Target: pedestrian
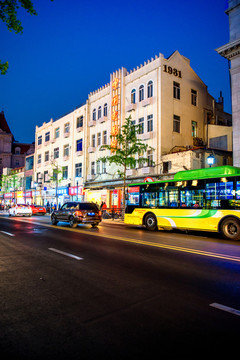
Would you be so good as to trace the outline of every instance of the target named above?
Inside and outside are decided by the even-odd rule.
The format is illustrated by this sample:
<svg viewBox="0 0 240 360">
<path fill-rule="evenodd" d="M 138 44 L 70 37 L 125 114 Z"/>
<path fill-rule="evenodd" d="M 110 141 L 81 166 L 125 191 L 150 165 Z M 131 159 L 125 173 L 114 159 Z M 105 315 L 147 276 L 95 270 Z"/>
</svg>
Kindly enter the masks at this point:
<svg viewBox="0 0 240 360">
<path fill-rule="evenodd" d="M 105 202 L 103 202 L 103 204 L 101 208 L 103 216 L 103 218 L 106 213 L 106 211 L 107 207 Z"/>
</svg>

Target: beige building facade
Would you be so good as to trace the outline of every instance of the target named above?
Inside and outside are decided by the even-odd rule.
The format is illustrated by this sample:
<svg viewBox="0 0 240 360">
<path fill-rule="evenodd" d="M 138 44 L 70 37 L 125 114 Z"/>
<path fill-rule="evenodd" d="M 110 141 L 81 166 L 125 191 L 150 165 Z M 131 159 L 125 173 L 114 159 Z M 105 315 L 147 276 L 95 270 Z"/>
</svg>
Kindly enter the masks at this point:
<svg viewBox="0 0 240 360">
<path fill-rule="evenodd" d="M 217 102 L 208 92 L 207 87 L 190 66 L 190 60 L 176 51 L 167 59 L 161 54 L 150 59 L 131 71 L 122 68 L 110 75 L 110 82 L 97 90 L 89 94 L 85 104 L 59 119 L 53 120 L 36 127 L 35 142 L 36 146 L 34 162 L 35 185 L 41 192 L 41 203 L 56 202 L 61 203 L 65 201 L 78 199 L 93 200 L 99 203 L 106 202 L 108 207 L 122 207 L 122 180 L 118 175 L 118 166 L 105 164 L 98 159 L 111 153 L 107 150 L 101 150 L 101 145 L 113 143 L 116 135 L 127 117 L 131 116 L 133 123 L 141 125 L 140 139 L 153 148 L 145 154 L 149 161 L 143 167 L 127 170 L 128 182 L 144 181 L 147 176 L 155 179 L 172 176 L 177 171 L 208 166 L 206 162 L 208 154 L 214 154 L 216 161 L 215 165 L 231 164 L 232 138 L 231 115 L 224 112 L 222 95 Z"/>
</svg>

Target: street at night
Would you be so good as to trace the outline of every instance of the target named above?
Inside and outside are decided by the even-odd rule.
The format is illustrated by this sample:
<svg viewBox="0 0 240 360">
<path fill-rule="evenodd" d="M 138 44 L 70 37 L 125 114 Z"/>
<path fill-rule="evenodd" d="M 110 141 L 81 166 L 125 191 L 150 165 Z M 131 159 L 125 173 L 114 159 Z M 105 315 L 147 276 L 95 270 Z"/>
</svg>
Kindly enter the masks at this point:
<svg viewBox="0 0 240 360">
<path fill-rule="evenodd" d="M 191 359 L 234 355 L 238 345 L 240 318 L 240 278 L 239 274 L 240 260 L 240 242 L 228 241 L 216 234 L 173 231 L 150 232 L 141 227 L 127 226 L 115 221 L 103 221 L 98 228 L 82 225 L 72 230 L 67 223 L 60 223 L 56 226 L 51 225 L 49 216 L 25 218 L 10 218 L 2 213 L 0 226 L 1 312 L 0 318 L 1 328 L 0 337 L 1 359 L 32 359 L 91 359 L 102 356 L 106 359 L 124 359 L 141 357 L 165 359 Z"/>
<path fill-rule="evenodd" d="M 122 1 L 118 4 L 108 1 L 0 0 L 1 47 L 0 72 L 0 360 L 153 360 L 233 359 L 239 352 L 240 303 L 240 0 L 164 1 Z"/>
</svg>

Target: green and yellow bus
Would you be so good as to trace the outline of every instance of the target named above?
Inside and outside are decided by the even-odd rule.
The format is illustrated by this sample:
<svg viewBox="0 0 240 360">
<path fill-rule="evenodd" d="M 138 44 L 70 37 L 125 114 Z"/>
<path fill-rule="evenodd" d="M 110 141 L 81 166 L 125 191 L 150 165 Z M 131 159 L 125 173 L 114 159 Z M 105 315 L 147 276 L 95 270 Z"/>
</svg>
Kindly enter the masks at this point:
<svg viewBox="0 0 240 360">
<path fill-rule="evenodd" d="M 220 166 L 211 168 L 193 170 L 181 171 L 174 175 L 174 179 L 170 180 L 138 183 L 128 185 L 127 199 L 125 216 L 124 220 L 126 224 L 143 225 L 149 230 L 164 229 L 171 229 L 196 230 L 218 232 L 228 239 L 236 240 L 240 240 L 240 168 L 229 166 Z"/>
</svg>

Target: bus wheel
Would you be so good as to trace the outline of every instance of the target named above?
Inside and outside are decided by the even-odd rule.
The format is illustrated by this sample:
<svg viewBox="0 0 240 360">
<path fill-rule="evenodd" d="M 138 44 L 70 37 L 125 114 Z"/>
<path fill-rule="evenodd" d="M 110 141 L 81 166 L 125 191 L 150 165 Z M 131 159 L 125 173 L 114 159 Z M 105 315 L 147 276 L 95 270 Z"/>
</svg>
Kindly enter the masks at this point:
<svg viewBox="0 0 240 360">
<path fill-rule="evenodd" d="M 221 232 L 225 238 L 232 240 L 240 240 L 240 224 L 239 220 L 233 217 L 229 217 L 224 220 L 223 221 L 221 225 Z"/>
<path fill-rule="evenodd" d="M 151 213 L 149 214 L 147 214 L 145 218 L 144 223 L 147 229 L 153 231 L 157 229 L 157 220 L 155 215 Z"/>
</svg>

